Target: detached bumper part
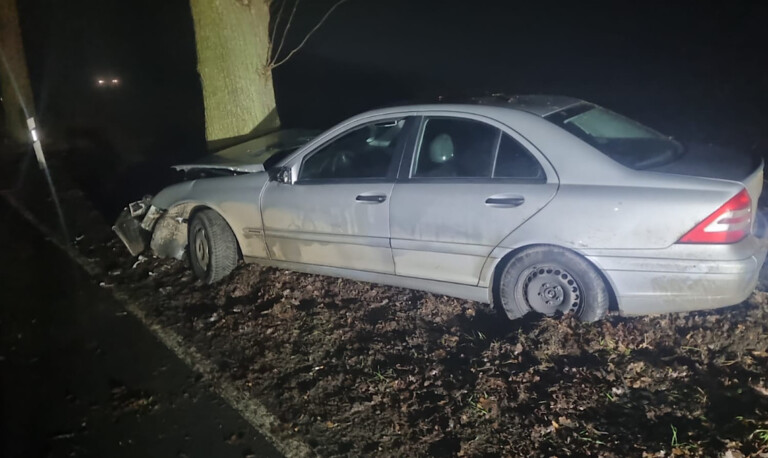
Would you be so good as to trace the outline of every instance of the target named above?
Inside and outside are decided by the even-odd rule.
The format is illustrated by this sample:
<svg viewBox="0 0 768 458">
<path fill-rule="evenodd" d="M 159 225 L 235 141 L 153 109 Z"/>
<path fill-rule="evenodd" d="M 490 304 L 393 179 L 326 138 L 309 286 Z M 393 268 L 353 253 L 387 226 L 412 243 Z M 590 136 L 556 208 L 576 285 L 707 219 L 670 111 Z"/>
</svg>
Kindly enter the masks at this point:
<svg viewBox="0 0 768 458">
<path fill-rule="evenodd" d="M 129 210 L 132 217 L 138 218 L 146 214 L 148 209 L 150 205 L 150 202 L 148 198 L 143 199 L 143 200 L 130 203 L 128 206 L 128 210 Z"/>
<path fill-rule="evenodd" d="M 140 222 L 132 216 L 130 211 L 127 207 L 119 216 L 112 228 L 130 252 L 132 256 L 136 256 L 141 253 L 147 248 L 149 241 L 149 233 L 142 229 Z"/>
<path fill-rule="evenodd" d="M 145 196 L 142 200 L 130 203 L 121 213 L 112 228 L 133 256 L 136 256 L 146 250 L 149 245 L 151 233 L 157 220 L 163 213 L 163 211 L 151 205 L 152 196 Z"/>
</svg>

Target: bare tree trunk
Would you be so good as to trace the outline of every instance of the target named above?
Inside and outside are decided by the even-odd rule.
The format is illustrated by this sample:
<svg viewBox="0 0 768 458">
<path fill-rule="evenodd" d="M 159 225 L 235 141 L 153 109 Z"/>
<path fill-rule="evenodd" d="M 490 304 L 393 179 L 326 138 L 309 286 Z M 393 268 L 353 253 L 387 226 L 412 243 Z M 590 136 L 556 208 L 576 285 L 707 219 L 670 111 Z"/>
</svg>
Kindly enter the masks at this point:
<svg viewBox="0 0 768 458">
<path fill-rule="evenodd" d="M 268 64 L 270 56 L 269 33 L 270 11 L 266 0 L 190 0 L 196 37 L 198 60 L 198 70 L 202 84 L 205 109 L 206 137 L 211 148 L 225 140 L 248 134 L 256 134 L 278 128 L 280 123 L 277 113 L 271 72 Z"/>
<path fill-rule="evenodd" d="M 2 86 L 2 105 L 5 117 L 6 130 L 12 140 L 18 143 L 25 143 L 29 141 L 29 133 L 26 126 L 26 116 L 31 116 L 34 110 L 33 96 L 27 68 L 19 22 L 16 0 L 0 0 L 0 86 Z"/>
</svg>

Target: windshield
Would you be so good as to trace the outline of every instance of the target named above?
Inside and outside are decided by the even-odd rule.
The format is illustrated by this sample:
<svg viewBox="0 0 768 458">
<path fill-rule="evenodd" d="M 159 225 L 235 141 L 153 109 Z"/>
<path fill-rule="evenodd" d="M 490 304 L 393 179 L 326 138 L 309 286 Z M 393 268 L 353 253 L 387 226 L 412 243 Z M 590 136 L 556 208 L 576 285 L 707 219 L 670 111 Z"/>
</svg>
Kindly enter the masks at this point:
<svg viewBox="0 0 768 458">
<path fill-rule="evenodd" d="M 584 103 L 548 115 L 544 118 L 563 128 L 623 165 L 635 169 L 645 169 L 655 167 L 673 162 L 683 154 L 683 148 L 677 141 L 639 123 L 600 107 Z"/>
</svg>

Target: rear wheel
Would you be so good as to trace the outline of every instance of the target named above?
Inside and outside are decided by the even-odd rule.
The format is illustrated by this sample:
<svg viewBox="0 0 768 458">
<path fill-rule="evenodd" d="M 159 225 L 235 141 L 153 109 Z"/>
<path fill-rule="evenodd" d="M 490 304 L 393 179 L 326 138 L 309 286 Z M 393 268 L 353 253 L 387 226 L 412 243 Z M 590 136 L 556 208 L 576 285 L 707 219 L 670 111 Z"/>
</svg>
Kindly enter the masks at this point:
<svg viewBox="0 0 768 458">
<path fill-rule="evenodd" d="M 609 306 L 609 296 L 605 283 L 597 270 L 587 261 L 569 250 L 552 246 L 540 246 L 525 250 L 512 259 L 504 268 L 500 277 L 499 290 L 499 297 L 504 310 L 511 319 L 519 318 L 531 311 L 550 316 L 560 313 L 564 314 L 573 313 L 580 321 L 593 322 L 605 317 Z"/>
<path fill-rule="evenodd" d="M 238 259 L 237 242 L 228 224 L 219 214 L 212 210 L 203 210 L 194 215 L 189 228 L 189 249 L 192 268 L 196 276 L 208 284 L 215 283 L 229 274 L 235 267 Z"/>
</svg>

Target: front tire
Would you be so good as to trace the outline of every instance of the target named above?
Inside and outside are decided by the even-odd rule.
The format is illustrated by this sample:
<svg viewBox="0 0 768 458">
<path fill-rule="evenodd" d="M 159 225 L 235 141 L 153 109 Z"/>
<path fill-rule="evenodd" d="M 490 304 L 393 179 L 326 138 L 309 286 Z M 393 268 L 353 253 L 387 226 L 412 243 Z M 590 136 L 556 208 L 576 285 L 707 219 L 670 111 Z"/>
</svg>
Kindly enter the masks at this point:
<svg viewBox="0 0 768 458">
<path fill-rule="evenodd" d="M 212 210 L 206 209 L 195 214 L 189 226 L 188 244 L 191 263 L 195 275 L 207 284 L 215 283 L 229 274 L 237 266 L 238 256 L 237 242 L 231 229 L 227 223 L 219 214 Z"/>
<path fill-rule="evenodd" d="M 609 296 L 607 288 L 600 274 L 588 261 L 571 251 L 556 246 L 537 246 L 525 250 L 516 256 L 503 268 L 499 285 L 499 297 L 502 306 L 510 319 L 519 318 L 532 311 L 550 316 L 560 313 L 564 314 L 573 313 L 580 321 L 593 322 L 602 319 L 607 313 L 609 306 Z"/>
</svg>

